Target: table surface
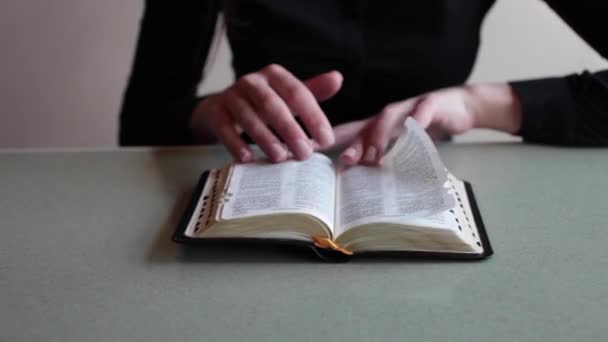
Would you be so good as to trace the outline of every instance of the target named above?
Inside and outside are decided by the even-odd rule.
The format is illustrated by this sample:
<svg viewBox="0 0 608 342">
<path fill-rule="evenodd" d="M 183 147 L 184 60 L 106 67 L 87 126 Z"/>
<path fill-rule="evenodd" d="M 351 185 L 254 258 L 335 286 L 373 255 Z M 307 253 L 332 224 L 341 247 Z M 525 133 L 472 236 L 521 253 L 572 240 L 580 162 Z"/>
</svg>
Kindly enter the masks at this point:
<svg viewBox="0 0 608 342">
<path fill-rule="evenodd" d="M 457 176 L 472 183 L 496 255 L 482 262 L 463 262 L 363 259 L 343 264 L 322 263 L 300 250 L 276 249 L 186 249 L 171 242 L 169 236 L 202 169 L 223 166 L 229 157 L 219 148 L 147 149 L 83 152 L 0 153 L 0 341 L 264 341 L 277 340 L 300 341 L 338 340 L 385 341 L 604 341 L 608 335 L 608 179 L 608 149 L 565 149 L 515 144 L 463 145 L 449 144 L 439 148 L 445 164 Z"/>
</svg>

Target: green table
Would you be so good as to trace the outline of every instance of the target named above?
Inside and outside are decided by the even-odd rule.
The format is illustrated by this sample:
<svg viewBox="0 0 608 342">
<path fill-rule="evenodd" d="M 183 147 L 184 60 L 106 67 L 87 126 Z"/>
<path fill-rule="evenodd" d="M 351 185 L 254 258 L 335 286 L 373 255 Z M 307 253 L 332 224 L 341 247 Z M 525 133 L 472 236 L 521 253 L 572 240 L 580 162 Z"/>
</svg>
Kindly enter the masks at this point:
<svg viewBox="0 0 608 342">
<path fill-rule="evenodd" d="M 607 341 L 608 332 L 608 149 L 563 149 L 515 144 L 446 145 L 439 148 L 446 165 L 455 175 L 472 182 L 496 254 L 483 262 L 364 260 L 343 264 L 322 263 L 300 251 L 273 249 L 185 251 L 170 241 L 170 234 L 202 169 L 226 164 L 228 157 L 220 148 L 22 153 L 0 152 L 0 341 L 255 341 L 525 341 Z"/>
</svg>

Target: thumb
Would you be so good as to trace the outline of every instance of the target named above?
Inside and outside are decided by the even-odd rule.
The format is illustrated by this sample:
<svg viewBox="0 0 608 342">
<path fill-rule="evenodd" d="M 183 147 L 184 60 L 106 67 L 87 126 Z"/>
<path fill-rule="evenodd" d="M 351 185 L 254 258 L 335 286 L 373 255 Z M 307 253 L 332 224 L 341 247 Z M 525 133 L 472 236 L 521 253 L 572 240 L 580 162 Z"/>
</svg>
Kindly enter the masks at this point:
<svg viewBox="0 0 608 342">
<path fill-rule="evenodd" d="M 435 107 L 434 102 L 429 100 L 425 98 L 420 101 L 416 106 L 412 112 L 410 116 L 417 121 L 422 128 L 427 129 L 431 124 L 434 118 Z"/>
<path fill-rule="evenodd" d="M 334 70 L 329 72 L 323 73 L 304 81 L 304 83 L 307 87 L 312 93 L 318 101 L 324 101 L 334 96 L 340 89 L 342 85 L 343 79 L 343 75 L 339 72 Z"/>
</svg>

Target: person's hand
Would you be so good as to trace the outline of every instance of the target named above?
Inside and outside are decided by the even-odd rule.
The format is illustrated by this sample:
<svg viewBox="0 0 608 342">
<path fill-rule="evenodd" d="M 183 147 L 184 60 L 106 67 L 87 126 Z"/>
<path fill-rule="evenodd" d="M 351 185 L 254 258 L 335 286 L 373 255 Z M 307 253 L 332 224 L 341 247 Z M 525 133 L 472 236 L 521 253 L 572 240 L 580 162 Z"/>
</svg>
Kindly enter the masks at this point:
<svg viewBox="0 0 608 342">
<path fill-rule="evenodd" d="M 199 103 L 192 116 L 191 125 L 195 137 L 214 134 L 220 142 L 224 144 L 236 160 L 243 162 L 253 161 L 253 153 L 240 135 L 244 130 L 272 162 L 284 161 L 288 156 L 288 149 L 295 158 L 301 160 L 308 158 L 315 148 L 331 147 L 335 140 L 331 125 L 318 103 L 335 95 L 342 85 L 342 75 L 336 71 L 326 72 L 304 82 L 298 79 L 282 66 L 272 64 L 259 71 L 243 76 L 232 85 L 223 91 L 209 96 Z M 295 115 L 299 117 L 314 141 L 311 141 L 304 130 L 296 120 Z"/>
<path fill-rule="evenodd" d="M 406 100 L 389 104 L 377 115 L 369 119 L 348 123 L 335 127 L 336 144 L 348 146 L 340 156 L 341 161 L 346 165 L 360 164 L 373 165 L 379 165 L 390 140 L 396 137 L 403 131 L 405 119 L 410 116 L 420 124 L 434 140 L 439 140 L 447 136 L 461 134 L 473 128 L 490 128 L 512 133 L 517 132 L 521 125 L 521 111 L 519 101 L 508 84 L 489 84 L 488 85 L 466 86 L 443 89 Z"/>
</svg>

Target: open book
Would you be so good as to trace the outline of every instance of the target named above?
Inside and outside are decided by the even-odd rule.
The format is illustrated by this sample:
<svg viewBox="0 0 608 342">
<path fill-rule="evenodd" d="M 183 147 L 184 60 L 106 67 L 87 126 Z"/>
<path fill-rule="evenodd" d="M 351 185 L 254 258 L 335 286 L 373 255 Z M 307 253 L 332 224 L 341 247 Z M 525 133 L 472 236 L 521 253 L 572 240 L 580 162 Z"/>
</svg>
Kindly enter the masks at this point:
<svg viewBox="0 0 608 342">
<path fill-rule="evenodd" d="M 404 133 L 385 156 L 380 167 L 359 166 L 345 167 L 334 164 L 330 158 L 316 153 L 306 161 L 290 161 L 274 164 L 261 161 L 248 164 L 232 164 L 218 170 L 209 170 L 204 173 L 194 194 L 192 201 L 174 235 L 176 242 L 221 241 L 228 239 L 255 239 L 273 242 L 290 242 L 308 244 L 323 258 L 344 257 L 372 252 L 387 252 L 417 257 L 435 257 L 477 259 L 489 256 L 492 251 L 469 184 L 459 180 L 449 173 L 440 160 L 437 150 L 425 131 L 412 119 L 407 119 Z"/>
</svg>

